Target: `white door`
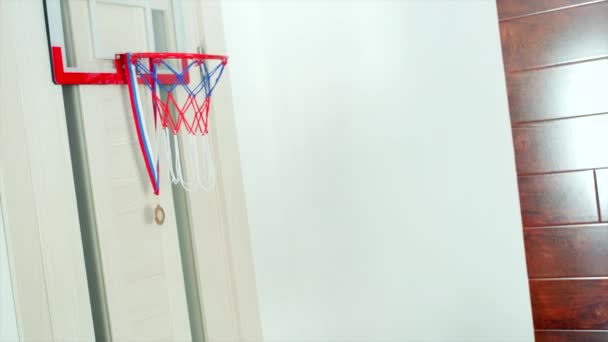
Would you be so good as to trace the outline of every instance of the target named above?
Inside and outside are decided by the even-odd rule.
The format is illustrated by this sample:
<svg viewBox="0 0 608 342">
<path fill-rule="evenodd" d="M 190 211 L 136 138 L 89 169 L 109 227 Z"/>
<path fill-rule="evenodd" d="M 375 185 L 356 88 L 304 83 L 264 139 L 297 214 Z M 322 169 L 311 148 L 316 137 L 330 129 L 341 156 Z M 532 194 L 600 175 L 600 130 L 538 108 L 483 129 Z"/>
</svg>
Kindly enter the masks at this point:
<svg viewBox="0 0 608 342">
<path fill-rule="evenodd" d="M 151 211 L 156 202 L 150 190 L 136 142 L 125 86 L 61 86 L 53 84 L 45 44 L 43 3 L 47 8 L 50 44 L 58 37 L 68 48 L 64 59 L 68 66 L 85 71 L 113 71 L 111 57 L 116 52 L 164 49 L 193 52 L 205 41 L 209 52 L 225 54 L 219 0 L 80 0 L 0 1 L 0 26 L 5 34 L 0 38 L 4 59 L 0 59 L 0 86 L 7 95 L 2 103 L 6 115 L 0 115 L 1 158 L 0 179 L 16 316 L 17 327 L 20 339 L 38 341 L 93 341 L 93 319 L 97 341 L 202 341 L 261 341 L 261 334 L 235 127 L 228 75 L 224 76 L 220 87 L 215 91 L 210 133 L 216 158 L 217 185 L 214 191 L 185 194 L 172 190 L 161 171 L 161 201 L 167 213 L 167 220 L 161 228 L 152 224 Z M 60 33 L 50 29 L 51 18 L 58 19 Z M 0 335 L 14 334 L 14 327 L 1 330 Z M 66 135 L 66 117 L 70 140 Z"/>
<path fill-rule="evenodd" d="M 0 341 L 18 341 L 18 331 L 16 318 L 14 298 L 12 288 L 7 249 L 5 238 L 5 230 L 2 204 L 0 199 L 0 304 Z"/>
<path fill-rule="evenodd" d="M 166 213 L 166 221 L 160 226 L 154 223 L 152 211 L 158 200 L 153 194 L 140 153 L 126 86 L 87 85 L 69 88 L 65 93 L 71 139 L 79 152 L 76 175 L 81 219 L 83 226 L 90 288 L 93 295 L 93 307 L 97 336 L 108 336 L 114 341 L 190 341 L 191 337 L 187 303 L 171 185 L 165 177 L 161 177 L 161 201 Z M 176 35 L 172 0 L 69 0 L 62 3 L 63 23 L 66 42 L 70 43 L 66 54 L 69 64 L 88 70 L 112 70 L 114 53 L 176 49 Z"/>
</svg>

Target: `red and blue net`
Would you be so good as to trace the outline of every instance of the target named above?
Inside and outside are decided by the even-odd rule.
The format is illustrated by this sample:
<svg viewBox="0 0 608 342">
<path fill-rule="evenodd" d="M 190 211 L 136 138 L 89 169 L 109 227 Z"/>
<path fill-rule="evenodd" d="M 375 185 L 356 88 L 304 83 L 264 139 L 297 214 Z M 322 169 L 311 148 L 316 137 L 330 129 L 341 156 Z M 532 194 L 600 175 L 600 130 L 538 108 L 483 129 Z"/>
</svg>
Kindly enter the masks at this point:
<svg viewBox="0 0 608 342">
<path fill-rule="evenodd" d="M 228 57 L 216 55 L 176 53 L 126 53 L 125 58 L 125 75 L 129 89 L 129 96 L 141 151 L 155 195 L 159 194 L 159 178 L 158 135 L 154 134 L 155 149 L 153 145 L 152 133 L 161 131 L 175 135 L 179 133 L 185 133 L 194 136 L 206 136 L 209 131 L 209 113 L 211 102 L 211 97 L 224 71 Z M 154 130 L 148 131 L 146 124 L 147 115 L 151 115 L 153 119 Z M 150 101 L 146 105 L 142 100 L 142 93 L 146 93 Z M 140 85 L 148 91 L 141 92 Z M 171 171 L 173 181 L 173 168 L 172 164 Z M 179 159 L 179 151 L 175 157 Z M 179 168 L 182 164 L 176 164 Z"/>
</svg>

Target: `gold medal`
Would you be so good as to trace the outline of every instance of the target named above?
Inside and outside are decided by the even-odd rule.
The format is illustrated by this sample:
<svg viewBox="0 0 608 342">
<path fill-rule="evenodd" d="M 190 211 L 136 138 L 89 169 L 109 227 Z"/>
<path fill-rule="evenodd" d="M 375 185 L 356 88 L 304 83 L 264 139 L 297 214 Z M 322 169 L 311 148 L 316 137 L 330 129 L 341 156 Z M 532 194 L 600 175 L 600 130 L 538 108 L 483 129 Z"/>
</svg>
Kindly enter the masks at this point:
<svg viewBox="0 0 608 342">
<path fill-rule="evenodd" d="M 164 210 L 160 205 L 158 203 L 154 210 L 154 221 L 155 221 L 157 225 L 162 225 L 164 222 L 165 218 L 165 214 Z"/>
</svg>

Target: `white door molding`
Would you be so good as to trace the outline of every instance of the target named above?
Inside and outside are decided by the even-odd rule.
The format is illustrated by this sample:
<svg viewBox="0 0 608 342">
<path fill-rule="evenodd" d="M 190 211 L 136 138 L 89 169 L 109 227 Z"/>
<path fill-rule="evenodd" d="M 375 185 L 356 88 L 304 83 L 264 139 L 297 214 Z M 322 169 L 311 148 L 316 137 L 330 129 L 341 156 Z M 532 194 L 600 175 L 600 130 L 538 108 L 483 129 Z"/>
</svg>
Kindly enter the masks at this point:
<svg viewBox="0 0 608 342">
<path fill-rule="evenodd" d="M 3 212 L 2 203 L 2 199 L 0 196 L 0 304 L 0 341 L 19 341 L 15 310 L 14 297 L 12 287 L 10 269 L 6 244 Z"/>
<path fill-rule="evenodd" d="M 232 106 L 230 76 L 230 62 L 213 96 L 210 118 L 210 132 L 213 143 L 217 178 L 216 188 L 210 192 L 196 192 L 188 193 L 188 203 L 195 261 L 197 268 L 199 289 L 202 305 L 206 339 L 211 342 L 222 341 L 262 341 L 262 336 L 255 276 L 240 164 L 240 159 L 234 113 Z M 205 52 L 216 54 L 226 54 L 221 8 L 219 0 L 200 0 L 180 3 L 186 33 L 184 47 L 190 51 L 195 51 L 200 46 L 204 47 Z"/>
<path fill-rule="evenodd" d="M 18 331 L 21 341 L 94 341 L 94 335 L 78 217 L 61 88 L 51 82 L 50 66 L 42 1 L 10 1 L 0 1 L 0 50 L 2 54 L 0 61 L 0 91 L 2 98 L 0 106 L 0 192 L 2 199 L 8 255 L 11 271 Z"/>
</svg>

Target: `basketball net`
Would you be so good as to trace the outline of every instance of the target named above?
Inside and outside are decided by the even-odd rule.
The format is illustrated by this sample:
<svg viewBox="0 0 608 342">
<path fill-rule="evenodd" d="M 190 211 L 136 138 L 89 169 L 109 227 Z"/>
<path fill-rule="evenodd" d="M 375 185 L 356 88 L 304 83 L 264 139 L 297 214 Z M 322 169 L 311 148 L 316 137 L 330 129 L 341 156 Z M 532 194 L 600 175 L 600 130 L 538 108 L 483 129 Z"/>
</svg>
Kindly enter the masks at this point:
<svg viewBox="0 0 608 342">
<path fill-rule="evenodd" d="M 202 189 L 208 191 L 215 186 L 215 172 L 209 133 L 209 113 L 212 94 L 223 73 L 227 60 L 224 56 L 200 54 L 165 53 L 126 53 L 125 58 L 125 75 L 129 91 L 129 96 L 140 148 L 154 194 L 158 196 L 160 192 L 160 155 L 162 150 L 166 156 L 169 178 L 173 184 L 179 184 L 187 191 Z M 148 129 L 153 125 L 153 130 Z M 151 99 L 145 102 L 145 98 Z"/>
</svg>

